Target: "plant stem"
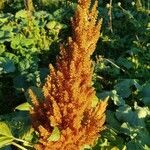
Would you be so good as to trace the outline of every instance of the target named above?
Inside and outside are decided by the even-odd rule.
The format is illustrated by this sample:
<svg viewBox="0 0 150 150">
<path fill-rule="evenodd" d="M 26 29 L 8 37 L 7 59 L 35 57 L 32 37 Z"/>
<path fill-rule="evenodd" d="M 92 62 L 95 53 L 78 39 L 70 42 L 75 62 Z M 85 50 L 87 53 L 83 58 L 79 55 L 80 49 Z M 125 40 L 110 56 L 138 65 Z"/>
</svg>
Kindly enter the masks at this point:
<svg viewBox="0 0 150 150">
<path fill-rule="evenodd" d="M 13 145 L 21 149 L 22 150 L 27 150 L 27 149 L 20 145 L 14 142 L 12 142 L 12 146 Z"/>
<path fill-rule="evenodd" d="M 16 138 L 13 139 L 19 142 L 26 143 L 27 145 L 25 146 L 32 147 L 30 144 L 30 142 L 20 139 Z"/>
<path fill-rule="evenodd" d="M 18 138 L 14 138 L 14 140 L 25 143 L 30 143 L 26 141 Z"/>
<path fill-rule="evenodd" d="M 110 0 L 110 5 L 108 13 L 109 17 L 109 28 L 111 32 L 112 33 L 113 33 L 112 22 L 112 0 Z"/>
<path fill-rule="evenodd" d="M 107 61 L 117 68 L 123 70 L 121 71 L 126 72 L 125 70 L 121 68 L 116 64 L 110 60 L 108 59 L 104 59 Z"/>
</svg>

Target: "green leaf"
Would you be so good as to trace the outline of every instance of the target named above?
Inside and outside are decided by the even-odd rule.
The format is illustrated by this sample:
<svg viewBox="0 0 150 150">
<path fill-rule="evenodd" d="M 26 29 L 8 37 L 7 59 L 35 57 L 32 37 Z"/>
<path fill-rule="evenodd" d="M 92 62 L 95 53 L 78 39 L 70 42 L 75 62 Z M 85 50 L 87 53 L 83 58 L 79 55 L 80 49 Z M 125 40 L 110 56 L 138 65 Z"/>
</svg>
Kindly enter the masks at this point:
<svg viewBox="0 0 150 150">
<path fill-rule="evenodd" d="M 19 91 L 23 91 L 25 88 L 25 91 L 28 87 L 26 80 L 27 79 L 23 76 L 19 75 L 13 78 L 13 84 L 15 88 Z"/>
<path fill-rule="evenodd" d="M 128 122 L 125 122 L 121 125 L 120 132 L 125 134 L 131 137 L 131 139 L 134 139 L 136 137 L 139 130 L 138 128 L 134 128 L 130 126 Z"/>
<path fill-rule="evenodd" d="M 16 136 L 17 137 L 21 137 L 28 132 L 31 126 L 31 121 L 30 117 L 29 112 L 25 111 L 15 111 L 15 112 L 5 115 L 1 116 L 0 119 L 1 120 L 5 122 L 7 122 L 7 123 L 9 126 L 12 132 L 12 134 Z"/>
<path fill-rule="evenodd" d="M 34 138 L 35 134 L 35 130 L 32 128 L 30 128 L 25 134 L 24 133 L 22 137 L 21 135 L 21 139 L 23 139 L 28 142 L 33 143 L 33 140 L 35 137 Z"/>
<path fill-rule="evenodd" d="M 145 117 L 150 115 L 150 109 L 147 107 L 141 107 L 137 105 L 137 102 L 134 103 L 134 108 L 137 113 L 138 118 L 147 118 Z"/>
<path fill-rule="evenodd" d="M 146 106 L 150 106 L 150 83 L 146 84 L 145 84 L 142 89 L 141 91 L 142 99 L 142 100 Z"/>
<path fill-rule="evenodd" d="M 126 68 L 129 69 L 132 67 L 132 63 L 130 62 L 128 62 L 130 61 L 125 58 L 120 57 L 117 61 L 118 64 L 121 65 Z"/>
<path fill-rule="evenodd" d="M 101 93 L 96 93 L 97 97 L 100 99 L 104 99 L 112 94 L 110 93 L 112 92 L 106 91 L 105 91 Z"/>
<path fill-rule="evenodd" d="M 92 101 L 92 107 L 96 107 L 97 104 L 99 100 L 97 97 L 96 95 Z"/>
<path fill-rule="evenodd" d="M 127 150 L 144 150 L 142 145 L 137 141 L 131 141 L 127 143 Z"/>
<path fill-rule="evenodd" d="M 57 22 L 55 21 L 51 21 L 47 23 L 46 26 L 48 29 L 54 29 L 55 25 L 56 27 Z"/>
<path fill-rule="evenodd" d="M 0 54 L 2 54 L 5 50 L 5 46 L 4 45 L 0 45 Z"/>
<path fill-rule="evenodd" d="M 6 58 L 0 57 L 0 63 L 1 61 L 0 66 L 2 69 L 3 67 L 3 73 L 7 73 L 14 72 L 15 71 L 15 67 L 14 63 L 10 60 Z"/>
<path fill-rule="evenodd" d="M 1 13 L 0 16 L 0 23 L 4 23 L 9 21 L 8 20 L 10 16 L 9 15 L 5 13 Z"/>
<path fill-rule="evenodd" d="M 1 39 L 4 35 L 5 34 L 4 31 L 0 30 L 0 37 Z"/>
<path fill-rule="evenodd" d="M 146 97 L 142 98 L 142 100 L 146 106 L 150 106 L 150 97 Z"/>
<path fill-rule="evenodd" d="M 26 10 L 21 10 L 17 12 L 15 16 L 15 18 L 18 18 L 16 19 L 21 18 L 27 18 L 28 16 L 27 12 L 28 13 Z"/>
<path fill-rule="evenodd" d="M 4 135 L 2 138 L 0 134 L 0 136 L 0 148 L 3 147 L 4 147 L 11 144 L 13 142 L 13 138 L 8 137 L 4 137 Z"/>
<path fill-rule="evenodd" d="M 11 144 L 14 138 L 9 128 L 6 124 L 7 123 L 1 122 L 0 123 L 0 148 L 5 146 Z"/>
<path fill-rule="evenodd" d="M 26 103 L 21 104 L 14 109 L 17 110 L 29 111 L 31 106 L 28 102 L 24 102 Z"/>
<path fill-rule="evenodd" d="M 11 39 L 11 48 L 14 49 L 18 49 L 20 43 L 22 38 L 22 35 L 21 34 L 17 34 L 16 36 Z"/>
<path fill-rule="evenodd" d="M 143 97 L 150 97 L 150 84 L 147 84 L 143 87 L 142 92 Z"/>
<path fill-rule="evenodd" d="M 21 44 L 22 47 L 27 47 L 28 48 L 30 46 L 35 44 L 35 39 L 29 38 L 31 39 L 28 39 L 24 37 L 23 39 L 22 37 Z"/>
<path fill-rule="evenodd" d="M 52 133 L 48 139 L 48 141 L 58 141 L 60 138 L 60 132 L 58 127 L 54 127 L 53 131 L 52 132 Z"/>
<path fill-rule="evenodd" d="M 6 123 L 2 122 L 0 122 L 0 136 L 6 136 L 13 137 L 13 136 L 9 128 Z"/>
<path fill-rule="evenodd" d="M 8 60 L 3 66 L 5 73 L 10 73 L 15 71 L 15 66 L 11 60 Z"/>
<path fill-rule="evenodd" d="M 121 122 L 123 123 L 124 122 L 128 122 L 130 125 L 135 126 L 145 126 L 145 124 L 143 120 L 139 118 L 138 117 L 137 112 L 131 110 L 133 109 L 129 106 L 127 105 L 123 105 L 125 106 L 122 106 L 117 109 L 115 114 L 117 119 Z"/>
<path fill-rule="evenodd" d="M 110 96 L 113 101 L 115 105 L 120 106 L 125 104 L 125 101 L 122 99 L 123 98 L 118 95 L 116 90 L 112 90 L 111 94 L 110 95 Z"/>
<path fill-rule="evenodd" d="M 118 130 L 114 131 L 116 130 L 111 129 L 111 128 L 109 125 L 108 128 L 101 133 L 101 136 L 99 140 L 102 141 L 97 143 L 101 146 L 99 147 L 105 147 L 109 149 L 110 149 L 115 146 L 119 147 L 118 148 L 118 149 L 123 150 L 124 145 L 123 141 L 123 137 L 122 139 L 121 137 L 117 135 Z M 98 150 L 102 148 L 97 148 L 93 150 Z M 101 139 L 103 139 L 104 137 L 105 141 Z M 108 147 L 109 146 L 111 147 Z"/>
<path fill-rule="evenodd" d="M 150 148 L 150 141 L 149 143 L 150 135 L 149 131 L 145 128 L 142 129 L 140 129 L 136 138 L 139 142 L 140 141 L 141 144 L 144 145 L 148 145 Z"/>
<path fill-rule="evenodd" d="M 115 115 L 115 112 L 108 110 L 106 112 L 106 117 L 107 115 L 106 120 L 107 125 L 110 125 L 112 129 L 113 128 L 117 130 L 119 130 L 120 126 L 120 123 L 117 119 Z"/>
<path fill-rule="evenodd" d="M 12 61 L 13 61 L 14 65 L 16 63 L 18 63 L 18 56 L 14 54 L 9 52 L 5 52 L 4 55 L 6 57 Z"/>
<path fill-rule="evenodd" d="M 117 82 L 119 83 L 115 85 L 115 88 L 117 92 L 119 95 L 120 96 L 123 98 L 126 98 L 130 96 L 132 92 L 131 89 L 132 85 L 133 86 L 139 91 L 141 90 L 141 86 L 138 84 L 136 80 L 132 79 L 125 79 L 123 80 L 119 82 Z"/>
</svg>

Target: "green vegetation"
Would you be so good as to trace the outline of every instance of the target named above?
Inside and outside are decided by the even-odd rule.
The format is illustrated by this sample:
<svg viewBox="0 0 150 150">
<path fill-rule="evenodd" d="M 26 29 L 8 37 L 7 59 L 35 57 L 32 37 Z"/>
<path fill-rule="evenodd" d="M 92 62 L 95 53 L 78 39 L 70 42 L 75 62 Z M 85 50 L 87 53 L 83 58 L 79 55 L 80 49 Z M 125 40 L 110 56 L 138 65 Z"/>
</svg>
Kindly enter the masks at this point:
<svg viewBox="0 0 150 150">
<path fill-rule="evenodd" d="M 99 16 L 103 18 L 103 24 L 101 33 L 101 37 L 98 43 L 97 48 L 93 56 L 93 60 L 95 63 L 95 72 L 93 76 L 94 85 L 96 89 L 98 97 L 102 99 L 108 96 L 110 97 L 107 109 L 106 130 L 102 132 L 101 136 L 93 150 L 146 150 L 150 149 L 150 62 L 150 21 L 149 14 L 150 0 L 128 0 L 121 3 L 117 0 L 112 1 L 108 1 L 99 0 Z M 64 41 L 70 34 L 70 19 L 73 15 L 74 9 L 76 5 L 76 1 L 55 0 L 33 0 L 34 9 L 32 12 L 28 10 L 23 0 L 2 0 L 0 3 L 0 150 L 12 150 L 20 146 L 25 149 L 32 149 L 33 144 L 37 142 L 38 138 L 31 127 L 30 118 L 28 113 L 30 100 L 28 97 L 27 90 L 30 86 L 39 95 L 39 89 L 33 86 L 41 87 L 48 72 L 48 63 L 54 63 L 59 50 L 59 42 Z M 52 138 L 56 139 L 55 134 Z"/>
</svg>

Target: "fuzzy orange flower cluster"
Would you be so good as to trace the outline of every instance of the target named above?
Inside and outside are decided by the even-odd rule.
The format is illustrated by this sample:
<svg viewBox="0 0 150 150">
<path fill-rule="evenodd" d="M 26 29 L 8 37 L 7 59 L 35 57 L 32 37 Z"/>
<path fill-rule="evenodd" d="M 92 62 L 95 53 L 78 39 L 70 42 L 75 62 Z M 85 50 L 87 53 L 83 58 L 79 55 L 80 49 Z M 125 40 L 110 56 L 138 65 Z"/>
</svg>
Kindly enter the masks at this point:
<svg viewBox="0 0 150 150">
<path fill-rule="evenodd" d="M 35 145 L 35 149 L 40 150 L 78 150 L 82 149 L 86 145 L 94 146 L 95 142 L 99 136 L 99 132 L 103 129 L 103 125 L 105 121 L 105 114 L 104 114 L 107 105 L 107 101 L 97 102 L 94 106 L 93 102 L 96 98 L 95 90 L 92 86 L 92 79 L 93 69 L 92 62 L 90 58 L 95 49 L 97 41 L 100 35 L 101 20 L 97 20 L 98 13 L 97 8 L 98 3 L 97 1 L 91 6 L 91 0 L 79 0 L 74 18 L 72 20 L 72 37 L 69 38 L 67 44 L 61 46 L 60 56 L 57 59 L 56 67 L 55 68 L 50 64 L 50 74 L 47 78 L 47 80 L 43 88 L 44 100 L 40 102 L 32 90 L 28 90 L 34 106 L 31 112 L 32 122 L 35 129 L 39 134 L 39 143 Z M 58 140 L 54 141 L 48 140 L 56 126 L 60 132 L 60 136 Z"/>
</svg>

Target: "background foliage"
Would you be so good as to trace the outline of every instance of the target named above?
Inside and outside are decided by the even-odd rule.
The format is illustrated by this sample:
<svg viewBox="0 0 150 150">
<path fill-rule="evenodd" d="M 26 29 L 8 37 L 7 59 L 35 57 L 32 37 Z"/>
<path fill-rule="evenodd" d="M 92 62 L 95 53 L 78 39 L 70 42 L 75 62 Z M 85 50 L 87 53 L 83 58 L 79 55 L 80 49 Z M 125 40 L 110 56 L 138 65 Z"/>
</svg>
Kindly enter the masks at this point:
<svg viewBox="0 0 150 150">
<path fill-rule="evenodd" d="M 101 33 L 101 37 L 97 45 L 97 49 L 92 57 L 95 64 L 95 69 L 93 77 L 94 85 L 97 92 L 97 96 L 102 99 L 110 95 L 109 103 L 107 110 L 106 130 L 102 134 L 96 145 L 93 149 L 96 150 L 100 149 L 109 150 L 148 150 L 150 147 L 150 63 L 150 21 L 149 16 L 150 12 L 149 8 L 150 2 L 145 0 L 127 0 L 120 3 L 118 0 L 102 1 L 99 1 L 99 13 L 103 20 L 103 25 Z M 25 9 L 24 0 L 2 0 L 0 3 L 0 87 L 0 128 L 6 129 L 6 134 L 0 132 L 0 145 L 0 149 L 9 150 L 13 149 L 14 142 L 18 144 L 18 138 L 25 141 L 20 141 L 24 147 L 30 147 L 38 140 L 33 130 L 30 126 L 30 121 L 28 113 L 29 105 L 26 101 L 31 102 L 28 97 L 27 90 L 30 86 L 35 92 L 39 93 L 39 89 L 44 82 L 44 79 L 48 73 L 48 64 L 51 63 L 55 64 L 55 58 L 59 51 L 59 43 L 66 40 L 70 33 L 70 17 L 73 16 L 74 9 L 76 5 L 76 1 L 54 0 L 56 1 L 40 0 L 33 0 L 35 11 L 32 13 Z"/>
</svg>

